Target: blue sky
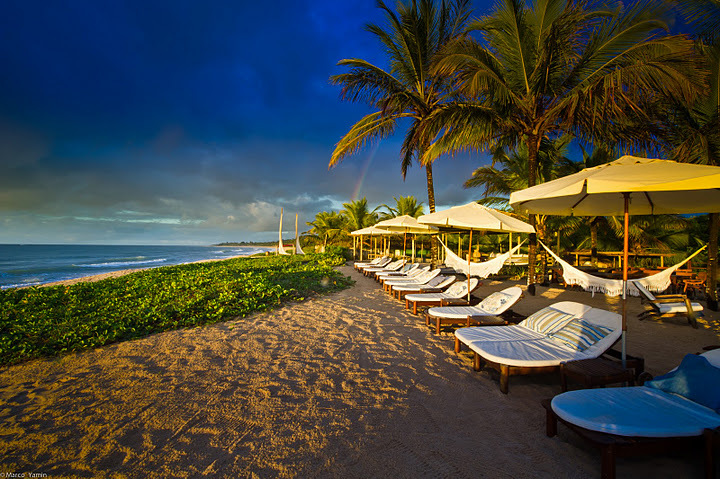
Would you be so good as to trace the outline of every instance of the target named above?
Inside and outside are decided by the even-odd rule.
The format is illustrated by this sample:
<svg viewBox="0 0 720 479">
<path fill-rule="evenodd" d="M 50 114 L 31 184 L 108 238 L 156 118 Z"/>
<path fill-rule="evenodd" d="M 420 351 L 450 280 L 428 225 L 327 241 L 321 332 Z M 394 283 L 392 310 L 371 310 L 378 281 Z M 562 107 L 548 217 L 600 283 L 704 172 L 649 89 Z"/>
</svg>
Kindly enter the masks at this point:
<svg viewBox="0 0 720 479">
<path fill-rule="evenodd" d="M 393 196 L 414 195 L 427 205 L 425 174 L 416 164 L 403 182 L 400 172 L 399 151 L 402 133 L 352 156 L 331 171 L 326 167 L 335 144 L 350 126 L 370 110 L 365 105 L 342 102 L 327 78 L 342 71 L 336 64 L 339 59 L 357 57 L 385 66 L 384 55 L 372 34 L 363 31 L 366 22 L 384 22 L 373 0 L 193 1 L 120 1 L 70 0 L 61 3 L 38 0 L 4 0 L 0 8 L 0 243 L 210 244 L 223 241 L 274 240 L 281 206 L 285 209 L 286 230 L 291 237 L 295 213 L 299 213 L 302 230 L 318 211 L 335 209 L 358 193 L 373 205 L 394 203 Z M 455 206 L 480 196 L 481 190 L 463 190 L 462 183 L 477 166 L 487 163 L 487 156 L 475 154 L 437 160 L 434 171 L 437 207 Z M 475 15 L 487 14 L 491 1 L 475 1 Z"/>
</svg>

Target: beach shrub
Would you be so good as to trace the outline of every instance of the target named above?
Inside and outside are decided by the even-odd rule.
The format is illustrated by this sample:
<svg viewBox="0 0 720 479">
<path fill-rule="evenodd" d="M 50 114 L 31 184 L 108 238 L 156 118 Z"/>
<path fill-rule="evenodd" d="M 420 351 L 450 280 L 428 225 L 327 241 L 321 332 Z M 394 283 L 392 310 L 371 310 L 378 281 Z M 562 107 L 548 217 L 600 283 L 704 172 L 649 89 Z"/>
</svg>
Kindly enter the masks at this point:
<svg viewBox="0 0 720 479">
<path fill-rule="evenodd" d="M 274 307 L 287 301 L 302 300 L 311 295 L 339 290 L 351 285 L 352 281 L 333 268 L 345 263 L 345 258 L 335 253 L 242 258 L 215 262 L 187 264 L 144 270 L 121 277 L 66 286 L 42 287 L 0 290 L 0 365 L 7 365 L 34 358 L 51 356 L 100 346 L 114 342 L 137 338 L 158 332 L 219 322 Z"/>
</svg>

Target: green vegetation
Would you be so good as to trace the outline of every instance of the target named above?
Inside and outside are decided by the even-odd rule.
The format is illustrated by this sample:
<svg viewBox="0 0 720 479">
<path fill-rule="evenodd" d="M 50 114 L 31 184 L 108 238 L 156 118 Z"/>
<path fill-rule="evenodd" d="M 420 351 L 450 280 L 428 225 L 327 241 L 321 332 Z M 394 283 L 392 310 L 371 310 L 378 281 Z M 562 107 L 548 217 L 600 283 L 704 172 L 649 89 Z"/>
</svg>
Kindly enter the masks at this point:
<svg viewBox="0 0 720 479">
<path fill-rule="evenodd" d="M 146 336 L 153 333 L 219 322 L 274 307 L 284 302 L 302 300 L 311 295 L 344 289 L 353 283 L 333 268 L 346 262 L 339 248 L 325 254 L 318 254 L 234 259 L 217 262 L 187 264 L 146 270 L 120 277 L 92 283 L 86 282 L 67 287 L 63 286 L 0 290 L 0 364 L 11 364 L 34 358 L 52 356 Z"/>
</svg>

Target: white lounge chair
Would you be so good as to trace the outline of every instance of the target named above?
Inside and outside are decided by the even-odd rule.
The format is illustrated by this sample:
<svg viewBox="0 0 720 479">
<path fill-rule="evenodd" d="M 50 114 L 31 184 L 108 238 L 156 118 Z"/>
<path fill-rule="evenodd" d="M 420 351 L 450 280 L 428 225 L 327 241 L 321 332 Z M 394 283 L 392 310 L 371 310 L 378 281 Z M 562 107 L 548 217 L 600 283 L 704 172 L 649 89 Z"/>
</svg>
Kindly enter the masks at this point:
<svg viewBox="0 0 720 479">
<path fill-rule="evenodd" d="M 377 266 L 380 267 L 390 262 L 391 258 L 388 256 L 382 256 L 375 259 L 369 262 L 355 262 L 354 265 L 355 269 L 360 270 L 365 267 L 373 267 Z"/>
<path fill-rule="evenodd" d="M 697 316 L 702 316 L 703 306 L 697 302 L 691 302 L 686 295 L 682 294 L 666 295 L 654 295 L 639 282 L 631 279 L 628 283 L 634 287 L 640 292 L 642 303 L 649 305 L 652 309 L 645 311 L 638 316 L 638 319 L 642 320 L 650 318 L 677 317 L 686 317 L 690 325 L 697 329 Z"/>
<path fill-rule="evenodd" d="M 444 276 L 439 274 L 423 284 L 416 284 L 394 285 L 390 293 L 401 301 L 405 295 L 416 293 L 418 294 L 426 292 L 441 292 L 450 285 L 455 282 L 456 278 L 453 276 Z"/>
<path fill-rule="evenodd" d="M 410 309 L 410 304 L 413 304 L 413 314 L 417 314 L 418 306 L 431 306 L 440 305 L 445 300 L 452 300 L 467 297 L 468 293 L 468 281 L 463 280 L 456 282 L 452 285 L 444 292 L 433 292 L 417 294 L 409 294 L 405 295 L 406 309 Z M 470 294 L 481 284 L 477 278 L 471 278 L 469 284 Z"/>
<path fill-rule="evenodd" d="M 394 296 L 393 287 L 398 286 L 406 286 L 421 285 L 425 284 L 433 278 L 439 275 L 441 271 L 440 267 L 435 269 L 426 271 L 412 278 L 402 278 L 395 280 L 387 280 L 383 283 L 384 289 Z"/>
<path fill-rule="evenodd" d="M 471 326 L 472 324 L 485 323 L 490 320 L 497 325 L 503 325 L 508 323 L 497 317 L 512 307 L 522 296 L 522 290 L 518 287 L 511 287 L 504 290 L 492 293 L 475 306 L 466 305 L 431 307 L 426 313 L 426 323 L 429 327 L 433 322 L 435 326 L 435 333 L 439 335 L 442 325 L 460 325 Z"/>
<path fill-rule="evenodd" d="M 720 348 L 705 353 L 700 356 L 688 355 L 677 369 L 642 386 L 617 388 L 577 390 L 563 393 L 543 403 L 547 411 L 547 435 L 551 437 L 557 435 L 557 421 L 559 420 L 602 450 L 602 478 L 615 478 L 615 457 L 675 450 L 679 444 L 705 438 L 705 461 L 706 477 L 714 477 L 713 455 L 720 421 Z"/>
<path fill-rule="evenodd" d="M 474 369 L 479 370 L 484 362 L 500 372 L 500 388 L 503 393 L 508 393 L 509 376 L 557 371 L 562 363 L 571 361 L 598 357 L 611 347 L 621 336 L 621 318 L 619 314 L 573 302 L 559 302 L 537 312 L 517 325 L 475 327 L 461 328 L 455 331 L 457 352 L 464 343 L 474 352 Z"/>
<path fill-rule="evenodd" d="M 363 274 L 367 276 L 371 276 L 378 272 L 384 272 L 397 271 L 401 269 L 405 264 L 405 260 L 401 259 L 389 263 L 385 266 L 381 267 L 363 268 Z"/>
<path fill-rule="evenodd" d="M 391 272 L 380 272 L 375 274 L 376 279 L 382 284 L 388 280 L 394 280 L 398 279 L 411 278 L 416 276 L 422 273 L 430 270 L 430 265 L 422 266 L 418 263 L 412 263 L 408 269 L 403 268 L 405 271 Z"/>
</svg>

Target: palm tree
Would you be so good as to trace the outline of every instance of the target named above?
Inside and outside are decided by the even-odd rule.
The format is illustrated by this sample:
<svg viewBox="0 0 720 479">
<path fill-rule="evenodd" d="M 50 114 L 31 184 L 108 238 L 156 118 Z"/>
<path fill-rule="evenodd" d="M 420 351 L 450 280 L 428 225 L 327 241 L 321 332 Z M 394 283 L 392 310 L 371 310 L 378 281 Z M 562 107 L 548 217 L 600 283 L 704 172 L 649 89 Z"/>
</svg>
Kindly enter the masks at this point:
<svg viewBox="0 0 720 479">
<path fill-rule="evenodd" d="M 380 205 L 380 208 L 385 208 L 389 211 L 380 213 L 380 219 L 382 220 L 404 215 L 408 215 L 416 218 L 424 214 L 424 208 L 422 202 L 419 204 L 414 196 L 409 196 L 405 197 L 401 196 L 399 197 L 393 197 L 396 203 L 394 208 L 387 205 L 386 204 Z"/>
<path fill-rule="evenodd" d="M 318 241 L 322 241 L 323 251 L 329 242 L 332 244 L 334 240 L 338 239 L 341 235 L 344 229 L 344 223 L 345 221 L 342 215 L 335 211 L 327 212 L 323 211 L 316 214 L 314 221 L 306 223 L 313 228 L 309 232 L 309 236 L 314 238 Z"/>
<path fill-rule="evenodd" d="M 624 4 L 613 2 L 614 10 L 605 10 L 602 3 L 591 0 L 535 0 L 530 7 L 522 0 L 499 0 L 491 16 L 473 22 L 469 29 L 481 35 L 479 41 L 467 36 L 452 43 L 433 71 L 456 79 L 459 91 L 468 100 L 454 102 L 439 108 L 434 117 L 425 122 L 424 127 L 439 136 L 428 150 L 423 160 L 428 163 L 440 155 L 469 149 L 482 150 L 491 148 L 500 141 L 525 144 L 528 152 L 528 187 L 538 182 L 538 153 L 542 139 L 555 139 L 563 133 L 571 133 L 581 141 L 592 143 L 599 141 L 623 147 L 634 146 L 653 147 L 655 139 L 645 104 L 664 96 L 691 101 L 703 79 L 697 69 L 691 41 L 683 36 L 666 36 L 668 8 L 659 0 L 645 0 Z M 536 243 L 531 236 L 529 281 L 533 282 Z M 536 223 L 531 214 L 530 224 Z"/>
<path fill-rule="evenodd" d="M 370 226 L 374 225 L 378 220 L 377 214 L 375 212 L 378 208 L 369 211 L 367 200 L 365 197 L 359 200 L 355 200 L 347 203 L 343 203 L 344 208 L 341 213 L 345 220 L 345 224 L 346 232 L 350 232 Z"/>
<path fill-rule="evenodd" d="M 680 3 L 680 9 L 686 20 L 695 30 L 697 50 L 705 61 L 705 68 L 709 76 L 708 88 L 691 104 L 678 102 L 672 110 L 674 115 L 669 116 L 667 126 L 668 136 L 673 147 L 671 157 L 676 160 L 694 162 L 720 166 L 720 39 L 717 34 L 720 28 L 720 0 L 686 0 Z M 720 215 L 717 211 L 710 213 L 706 291 L 708 295 L 708 306 L 714 310 L 718 309 L 717 285 L 718 277 L 718 239 L 720 231 Z"/>
<path fill-rule="evenodd" d="M 331 157 L 329 167 L 334 166 L 345 157 L 358 151 L 370 141 L 385 138 L 394 133 L 401 119 L 409 119 L 410 123 L 401 150 L 401 170 L 403 179 L 414 158 L 421 159 L 433 138 L 417 134 L 422 123 L 448 96 L 448 79 L 430 73 L 431 63 L 439 50 L 449 42 L 463 35 L 469 14 L 469 0 L 441 0 L 439 7 L 434 0 L 397 1 L 397 15 L 382 0 L 378 0 L 378 7 L 384 10 L 388 28 L 372 24 L 365 28 L 377 37 L 385 49 L 390 59 L 389 72 L 362 59 L 343 59 L 337 64 L 349 68 L 350 72 L 332 76 L 331 81 L 337 85 L 342 85 L 341 96 L 344 100 L 366 102 L 377 110 L 360 119 L 338 143 Z M 426 174 L 429 211 L 435 212 L 435 202 L 432 163 L 424 163 Z M 436 245 L 433 241 L 433 258 L 436 257 Z"/>
</svg>

